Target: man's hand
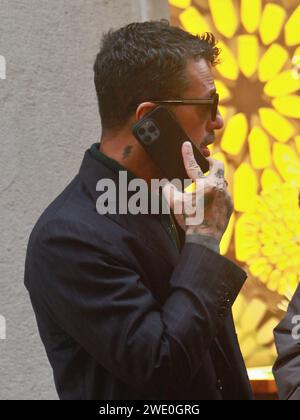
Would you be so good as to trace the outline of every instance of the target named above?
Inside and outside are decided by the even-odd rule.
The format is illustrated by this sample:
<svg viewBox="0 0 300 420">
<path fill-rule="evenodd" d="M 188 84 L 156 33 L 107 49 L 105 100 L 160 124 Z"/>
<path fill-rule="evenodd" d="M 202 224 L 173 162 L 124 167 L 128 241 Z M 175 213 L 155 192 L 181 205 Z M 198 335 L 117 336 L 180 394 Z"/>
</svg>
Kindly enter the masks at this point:
<svg viewBox="0 0 300 420">
<path fill-rule="evenodd" d="M 222 162 L 209 158 L 210 170 L 208 177 L 204 175 L 195 159 L 191 143 L 185 142 L 182 148 L 182 153 L 185 167 L 188 175 L 196 184 L 196 188 L 195 192 L 189 193 L 182 193 L 173 185 L 169 183 L 164 187 L 164 193 L 170 207 L 173 211 L 178 208 L 178 204 L 185 203 L 182 207 L 182 214 L 177 214 L 173 212 L 178 223 L 186 233 L 186 235 L 193 235 L 198 234 L 208 236 L 216 240 L 219 244 L 226 229 L 233 211 L 233 203 L 230 195 L 228 192 L 226 182 L 224 178 L 224 166 Z M 186 213 L 186 209 L 193 207 L 202 190 L 202 201 L 204 198 L 204 217 L 199 224 L 193 224 L 187 223 L 188 217 L 190 221 L 191 215 Z M 200 190 L 197 185 L 197 179 L 203 183 Z"/>
</svg>

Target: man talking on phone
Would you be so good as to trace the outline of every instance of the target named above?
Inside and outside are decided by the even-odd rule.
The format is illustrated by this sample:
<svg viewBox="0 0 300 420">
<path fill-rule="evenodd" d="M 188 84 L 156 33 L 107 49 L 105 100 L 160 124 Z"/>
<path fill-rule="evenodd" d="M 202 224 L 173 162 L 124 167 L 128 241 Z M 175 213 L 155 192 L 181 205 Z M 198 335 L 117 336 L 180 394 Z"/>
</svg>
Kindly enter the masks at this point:
<svg viewBox="0 0 300 420">
<path fill-rule="evenodd" d="M 210 158 L 207 146 L 215 141 L 215 131 L 223 127 L 223 120 L 218 111 L 218 98 L 212 73 L 213 66 L 217 64 L 219 52 L 214 36 L 208 33 L 198 38 L 164 21 L 135 23 L 104 35 L 94 66 L 94 77 L 102 125 L 101 142 L 93 144 L 86 152 L 78 174 L 62 193 L 42 214 L 30 237 L 26 262 L 25 281 L 37 319 L 38 328 L 54 373 L 56 388 L 61 399 L 132 400 L 208 400 L 252 400 L 252 393 L 234 327 L 231 308 L 247 277 L 243 270 L 220 254 L 219 245 L 233 211 L 233 205 L 224 176 L 224 165 Z M 96 188 L 99 180 L 110 179 L 118 186 L 119 172 L 126 171 L 129 179 L 143 179 L 149 184 L 153 179 L 161 179 L 161 170 L 145 151 L 132 133 L 132 126 L 156 107 L 157 103 L 171 98 L 175 101 L 167 106 L 193 143 L 209 161 L 211 171 L 205 176 L 194 157 L 191 143 L 185 142 L 182 148 L 182 157 L 188 178 L 194 181 L 202 178 L 205 206 L 204 219 L 197 225 L 187 225 L 184 211 L 180 214 L 126 214 L 122 213 L 101 215 L 96 211 L 96 202 L 101 194 Z M 193 202 L 195 193 L 180 192 L 167 184 L 165 189 L 174 189 L 169 204 L 173 211 L 177 201 Z M 207 99 L 208 104 L 192 101 L 187 105 L 176 103 L 176 99 Z"/>
</svg>

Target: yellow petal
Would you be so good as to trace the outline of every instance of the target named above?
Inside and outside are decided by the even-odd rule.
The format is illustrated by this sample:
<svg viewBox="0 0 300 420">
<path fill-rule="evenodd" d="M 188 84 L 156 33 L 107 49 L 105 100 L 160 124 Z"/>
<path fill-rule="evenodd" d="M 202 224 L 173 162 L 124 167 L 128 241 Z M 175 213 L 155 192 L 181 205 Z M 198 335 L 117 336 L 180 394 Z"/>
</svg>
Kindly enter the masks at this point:
<svg viewBox="0 0 300 420">
<path fill-rule="evenodd" d="M 295 51 L 294 56 L 300 56 L 300 45 Z"/>
<path fill-rule="evenodd" d="M 267 134 L 259 127 L 254 127 L 251 132 L 248 139 L 249 143 L 249 148 L 252 165 L 254 169 L 264 169 L 270 166 L 272 161 L 270 140 Z"/>
<path fill-rule="evenodd" d="M 177 7 L 183 9 L 190 7 L 192 3 L 192 0 L 169 0 L 169 4 L 172 6 Z"/>
<path fill-rule="evenodd" d="M 256 298 L 253 298 L 249 303 L 242 319 L 242 321 L 241 325 L 242 329 L 248 331 L 252 331 L 256 329 L 259 325 L 263 319 L 267 311 L 267 307 L 265 303 L 261 300 Z"/>
<path fill-rule="evenodd" d="M 259 56 L 259 46 L 257 37 L 253 35 L 242 35 L 238 37 L 238 59 L 240 68 L 243 74 L 249 79 L 256 71 L 258 66 Z"/>
<path fill-rule="evenodd" d="M 285 29 L 285 36 L 286 44 L 289 46 L 294 46 L 300 43 L 300 5 L 299 5 L 291 16 L 286 24 Z"/>
<path fill-rule="evenodd" d="M 248 123 L 245 115 L 241 113 L 230 118 L 225 129 L 221 142 L 221 147 L 223 151 L 229 154 L 234 156 L 238 156 L 241 152 L 245 144 L 246 139 L 248 131 Z"/>
<path fill-rule="evenodd" d="M 221 75 L 227 79 L 234 81 L 238 78 L 239 74 L 239 70 L 237 62 L 234 55 L 232 51 L 224 42 L 220 41 L 218 44 L 218 48 L 220 48 L 221 52 L 220 57 L 221 63 L 216 66 L 216 68 Z"/>
<path fill-rule="evenodd" d="M 282 273 L 280 270 L 276 269 L 271 273 L 270 278 L 268 284 L 268 288 L 273 291 L 276 291 L 279 285 L 282 278 Z"/>
<path fill-rule="evenodd" d="M 275 97 L 282 96 L 297 92 L 300 88 L 300 79 L 295 78 L 292 70 L 288 70 L 283 72 L 268 82 L 265 86 L 264 90 L 265 94 L 271 97 Z"/>
<path fill-rule="evenodd" d="M 203 17 L 200 13 L 195 7 L 192 6 L 188 8 L 185 11 L 180 14 L 179 18 L 184 29 L 194 35 L 201 35 L 205 32 L 211 32 L 210 26 L 209 25 L 205 17 Z"/>
<path fill-rule="evenodd" d="M 235 321 L 238 322 L 241 318 L 246 308 L 247 304 L 246 300 L 242 294 L 240 293 L 233 306 L 233 313 Z"/>
<path fill-rule="evenodd" d="M 258 190 L 258 180 L 257 175 L 252 168 L 248 163 L 242 163 L 235 173 L 234 180 L 234 202 L 235 210 L 239 212 L 244 212 L 249 211 L 253 208 L 254 200 L 257 194 Z"/>
<path fill-rule="evenodd" d="M 295 95 L 291 95 L 289 96 L 277 98 L 276 99 L 272 101 L 272 103 L 275 109 L 283 115 L 292 118 L 300 119 L 300 96 Z"/>
<path fill-rule="evenodd" d="M 257 355 L 257 343 L 255 339 L 252 335 L 248 335 L 246 339 L 245 337 L 245 340 L 241 341 L 240 344 L 241 351 L 244 359 L 247 363 L 247 366 L 249 366 L 249 359 L 251 362 L 253 354 L 254 355 Z"/>
<path fill-rule="evenodd" d="M 289 57 L 288 51 L 279 44 L 273 43 L 268 49 L 262 58 L 259 63 L 259 78 L 261 82 L 265 82 L 274 78 L 283 68 L 287 61 Z"/>
<path fill-rule="evenodd" d="M 232 215 L 227 228 L 223 236 L 222 240 L 220 244 L 220 251 L 221 255 L 226 255 L 229 249 L 229 245 L 230 246 L 234 228 L 235 220 L 235 216 L 234 214 Z"/>
<path fill-rule="evenodd" d="M 289 279 L 286 283 L 284 293 L 281 294 L 285 295 L 286 293 L 290 293 L 292 297 L 294 295 L 299 285 L 300 279 L 298 278 L 294 278 L 296 279 Z"/>
<path fill-rule="evenodd" d="M 252 33 L 256 31 L 258 28 L 261 17 L 262 6 L 261 1 L 262 0 L 242 0 L 241 3 L 241 19 L 243 24 L 245 28 L 248 33 Z"/>
<path fill-rule="evenodd" d="M 295 130 L 294 126 L 285 118 L 276 111 L 270 108 L 262 108 L 258 111 L 263 128 L 277 140 L 280 142 L 285 143 L 293 137 Z"/>
<path fill-rule="evenodd" d="M 283 7 L 280 6 L 273 3 L 268 3 L 265 7 L 262 17 L 259 30 L 262 41 L 265 45 L 269 45 L 273 42 L 277 40 L 280 34 L 286 19 L 287 14 Z"/>
<path fill-rule="evenodd" d="M 286 181 L 290 182 L 295 185 L 300 187 L 300 160 L 298 155 L 290 146 L 278 143 L 274 143 L 273 156 L 274 163 L 277 169 L 280 174 Z"/>
<path fill-rule="evenodd" d="M 280 177 L 277 172 L 276 172 L 272 169 L 268 168 L 264 170 L 264 171 L 261 178 L 261 185 L 263 190 L 266 189 L 268 189 L 274 186 L 275 185 L 282 184 L 282 181 Z"/>
<path fill-rule="evenodd" d="M 216 27 L 221 34 L 228 38 L 232 38 L 236 32 L 239 24 L 238 19 L 237 11 L 235 8 L 232 0 L 209 0 L 209 4 L 212 16 Z"/>
<path fill-rule="evenodd" d="M 231 93 L 230 91 L 223 82 L 219 80 L 215 80 L 215 83 L 216 89 L 220 97 L 220 102 L 224 102 L 227 100 L 231 99 Z"/>
<path fill-rule="evenodd" d="M 268 265 L 268 259 L 264 257 L 260 257 L 260 258 L 255 259 L 255 261 L 250 264 L 249 268 L 252 275 L 259 278 L 264 278 L 264 280 L 268 281 L 269 276 L 272 270 L 272 265 L 271 267 L 269 263 Z"/>
<path fill-rule="evenodd" d="M 235 232 L 234 236 L 235 244 L 235 258 L 239 261 L 243 261 L 248 262 L 250 258 L 253 258 L 253 256 L 259 255 L 261 245 L 259 241 L 256 237 L 250 236 L 250 242 L 249 239 L 249 234 L 244 230 L 244 226 L 240 223 L 239 219 L 235 225 Z"/>
<path fill-rule="evenodd" d="M 257 338 L 258 344 L 262 345 L 266 345 L 272 343 L 274 339 L 273 331 L 278 324 L 279 322 L 277 318 L 273 317 L 274 318 L 269 319 L 259 330 L 257 333 Z"/>
</svg>

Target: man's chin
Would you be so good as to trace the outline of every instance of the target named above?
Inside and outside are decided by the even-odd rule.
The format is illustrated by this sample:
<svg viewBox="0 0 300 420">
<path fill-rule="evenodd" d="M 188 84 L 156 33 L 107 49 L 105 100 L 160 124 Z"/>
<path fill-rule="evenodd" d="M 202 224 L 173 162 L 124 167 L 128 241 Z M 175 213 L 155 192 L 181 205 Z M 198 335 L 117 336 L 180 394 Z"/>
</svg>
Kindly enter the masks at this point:
<svg viewBox="0 0 300 420">
<path fill-rule="evenodd" d="M 200 146 L 199 149 L 202 154 L 205 158 L 207 158 L 211 156 L 211 153 L 207 146 Z"/>
</svg>

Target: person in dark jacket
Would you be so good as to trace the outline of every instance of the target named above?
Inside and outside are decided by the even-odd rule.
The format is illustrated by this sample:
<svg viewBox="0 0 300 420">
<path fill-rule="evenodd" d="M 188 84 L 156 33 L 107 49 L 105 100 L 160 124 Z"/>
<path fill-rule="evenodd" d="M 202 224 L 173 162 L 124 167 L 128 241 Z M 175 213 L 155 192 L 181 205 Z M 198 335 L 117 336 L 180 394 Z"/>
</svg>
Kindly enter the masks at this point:
<svg viewBox="0 0 300 420">
<path fill-rule="evenodd" d="M 53 370 L 57 391 L 61 399 L 136 400 L 186 400 L 252 399 L 252 393 L 235 331 L 231 308 L 247 277 L 242 269 L 220 254 L 219 245 L 233 210 L 233 204 L 224 179 L 224 165 L 210 158 L 207 146 L 215 141 L 215 130 L 223 128 L 223 120 L 217 109 L 218 101 L 212 71 L 219 53 L 214 36 L 208 33 L 199 38 L 171 25 L 166 21 L 131 24 L 105 35 L 94 67 L 96 88 L 102 125 L 101 143 L 95 143 L 86 152 L 79 172 L 67 187 L 44 212 L 33 229 L 28 246 L 25 271 L 25 281 L 35 313 L 40 334 Z M 170 99 L 209 99 L 212 105 L 192 104 L 188 106 L 167 105 L 170 111 L 186 131 L 197 148 L 210 160 L 210 173 L 205 177 L 194 158 L 191 144 L 186 142 L 181 151 L 188 177 L 194 181 L 201 178 L 204 184 L 205 218 L 197 224 L 188 224 L 184 207 L 181 214 L 174 211 L 177 200 L 193 202 L 196 193 L 182 193 L 173 189 L 174 198 L 167 200 L 172 212 L 129 214 L 123 211 L 103 213 L 99 210 L 99 201 L 107 191 L 100 191 L 99 182 L 110 180 L 119 190 L 120 175 L 125 173 L 129 181 L 144 180 L 148 186 L 152 179 L 162 179 L 161 170 L 134 138 L 130 127 L 157 106 L 155 102 Z M 117 193 L 114 202 L 119 209 L 120 199 Z M 128 191 L 128 200 L 134 192 Z"/>
<path fill-rule="evenodd" d="M 274 331 L 276 345 L 278 354 L 278 358 L 274 366 L 273 370 L 279 393 L 280 399 L 285 400 L 300 400 L 300 286 L 299 286 L 290 304 L 286 315 Z"/>
</svg>

